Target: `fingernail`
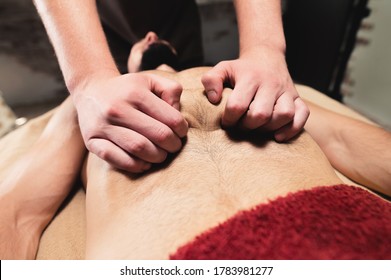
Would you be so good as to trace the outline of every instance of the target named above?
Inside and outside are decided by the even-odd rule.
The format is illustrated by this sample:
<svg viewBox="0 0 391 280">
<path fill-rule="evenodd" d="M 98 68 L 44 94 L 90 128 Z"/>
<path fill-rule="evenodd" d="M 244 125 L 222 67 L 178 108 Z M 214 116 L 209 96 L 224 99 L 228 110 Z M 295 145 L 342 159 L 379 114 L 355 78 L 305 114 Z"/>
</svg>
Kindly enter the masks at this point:
<svg viewBox="0 0 391 280">
<path fill-rule="evenodd" d="M 217 98 L 217 93 L 213 90 L 211 90 L 207 92 L 208 99 L 213 102 L 215 102 Z"/>
</svg>

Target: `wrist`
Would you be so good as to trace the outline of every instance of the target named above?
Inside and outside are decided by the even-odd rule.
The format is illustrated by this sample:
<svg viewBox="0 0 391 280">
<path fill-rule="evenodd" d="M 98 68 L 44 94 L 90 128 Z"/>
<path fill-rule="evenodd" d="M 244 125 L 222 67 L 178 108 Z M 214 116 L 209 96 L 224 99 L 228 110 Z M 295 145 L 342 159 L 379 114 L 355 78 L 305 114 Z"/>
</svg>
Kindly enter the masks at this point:
<svg viewBox="0 0 391 280">
<path fill-rule="evenodd" d="M 240 53 L 248 51 L 246 50 L 262 47 L 268 47 L 279 51 L 285 53 L 286 45 L 282 22 L 281 7 L 280 1 L 276 0 L 254 0 L 242 1 L 236 0 L 234 1 L 238 24 L 240 47 Z"/>
<path fill-rule="evenodd" d="M 88 71 L 85 73 L 78 73 L 72 74 L 65 78 L 65 82 L 68 90 L 72 96 L 76 97 L 79 93 L 84 91 L 90 84 L 95 82 L 100 81 L 121 75 L 116 67 L 108 67 L 106 68 L 101 68 L 100 70 Z"/>
<path fill-rule="evenodd" d="M 250 47 L 241 49 L 240 52 L 239 57 L 244 59 L 248 58 L 257 60 L 258 59 L 266 60 L 270 58 L 277 58 L 279 57 L 285 61 L 285 47 L 283 46 L 277 46 L 266 44 L 262 44 Z"/>
<path fill-rule="evenodd" d="M 277 52 L 279 52 L 285 55 L 286 51 L 286 44 L 285 39 L 286 38 L 275 35 L 277 36 L 269 36 L 265 38 L 255 38 L 253 37 L 253 33 L 250 38 L 246 38 L 246 33 L 245 35 L 241 35 L 240 42 L 240 49 L 239 47 L 240 54 L 248 52 L 259 49 L 268 49 L 273 50 Z M 258 33 L 254 31 L 255 34 Z"/>
</svg>

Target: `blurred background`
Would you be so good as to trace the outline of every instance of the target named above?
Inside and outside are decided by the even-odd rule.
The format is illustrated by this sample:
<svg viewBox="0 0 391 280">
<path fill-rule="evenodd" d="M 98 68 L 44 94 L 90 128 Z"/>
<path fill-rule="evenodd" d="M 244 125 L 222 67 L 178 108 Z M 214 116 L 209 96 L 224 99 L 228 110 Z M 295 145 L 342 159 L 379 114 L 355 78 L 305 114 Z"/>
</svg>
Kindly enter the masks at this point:
<svg viewBox="0 0 391 280">
<path fill-rule="evenodd" d="M 312 87 L 349 106 L 388 129 L 391 129 L 391 54 L 389 50 L 391 39 L 389 28 L 391 24 L 391 1 L 387 0 L 284 0 L 283 5 L 283 15 L 287 46 L 287 62 L 292 76 L 295 81 Z M 55 106 L 68 96 L 53 50 L 31 0 L 0 0 L 0 106 L 3 101 L 15 112 L 0 113 L 0 117 L 5 115 L 9 118 L 20 117 L 30 118 L 40 114 Z M 205 65 L 213 65 L 221 60 L 232 59 L 238 56 L 238 37 L 235 13 L 231 0 L 197 0 L 202 20 Z"/>
</svg>

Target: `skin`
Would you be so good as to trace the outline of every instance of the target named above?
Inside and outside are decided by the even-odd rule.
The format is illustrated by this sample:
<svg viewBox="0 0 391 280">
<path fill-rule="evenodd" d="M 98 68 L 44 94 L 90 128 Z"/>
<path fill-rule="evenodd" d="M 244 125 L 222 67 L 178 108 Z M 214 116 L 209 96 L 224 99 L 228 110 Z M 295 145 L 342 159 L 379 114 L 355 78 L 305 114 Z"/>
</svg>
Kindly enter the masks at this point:
<svg viewBox="0 0 391 280">
<path fill-rule="evenodd" d="M 60 206 L 71 190 L 85 157 L 85 150 L 78 125 L 76 112 L 71 100 L 67 99 L 57 110 L 55 114 L 51 112 L 29 122 L 26 126 L 12 134 L 3 138 L 0 144 L 2 153 L 2 161 L 0 165 L 0 214 L 1 218 L 0 225 L 0 259 L 34 259 L 36 255 L 42 233 L 54 216 Z"/>
<path fill-rule="evenodd" d="M 141 62 L 142 60 L 143 54 L 151 45 L 155 43 L 159 43 L 164 44 L 170 47 L 172 51 L 176 54 L 176 51 L 172 45 L 168 42 L 159 38 L 155 32 L 149 31 L 145 36 L 145 37 L 138 42 L 133 45 L 128 59 L 128 73 L 135 73 L 140 71 Z M 167 65 L 160 65 L 157 69 L 168 71 L 176 71 Z"/>
<path fill-rule="evenodd" d="M 299 96 L 288 71 L 285 59 L 285 40 L 283 32 L 281 16 L 281 3 L 277 0 L 253 0 L 243 1 L 238 0 L 234 1 L 236 9 L 240 39 L 240 55 L 238 59 L 219 63 L 202 77 L 202 82 L 205 88 L 209 101 L 216 104 L 222 99 L 223 81 L 229 81 L 234 88 L 232 95 L 228 99 L 222 118 L 222 125 L 227 126 L 238 124 L 247 129 L 255 129 L 260 127 L 264 130 L 275 131 L 275 139 L 282 142 L 290 139 L 302 130 L 309 115 L 309 110 Z"/>
<path fill-rule="evenodd" d="M 41 16 L 54 47 L 68 88 L 77 111 L 80 127 L 85 145 L 91 151 L 115 167 L 131 172 L 142 172 L 150 168 L 151 164 L 164 161 L 169 153 L 177 152 L 181 147 L 181 138 L 187 134 L 188 127 L 187 123 L 178 110 L 182 88 L 180 84 L 174 81 L 151 74 L 137 73 L 122 75 L 118 71 L 112 58 L 99 20 L 95 1 L 91 0 L 82 1 L 72 0 L 68 1 L 46 0 L 36 0 L 35 4 Z"/>
<path fill-rule="evenodd" d="M 187 133 L 188 125 L 179 112 L 179 101 L 182 91 L 180 84 L 169 79 L 151 74 L 139 73 L 120 75 L 111 56 L 99 19 L 95 1 L 91 0 L 80 1 L 76 0 L 34 0 L 35 4 L 55 49 L 66 83 L 77 111 L 81 131 L 85 145 L 90 151 L 117 168 L 136 173 L 148 170 L 152 163 L 164 162 L 168 153 L 174 153 L 182 147 L 181 140 Z M 288 140 L 301 131 L 308 116 L 308 109 L 298 96 L 288 72 L 284 58 L 285 44 L 281 23 L 280 0 L 235 1 L 240 33 L 240 56 L 237 60 L 220 63 L 202 78 L 203 83 L 209 99 L 212 103 L 218 103 L 220 99 L 224 80 L 229 80 L 235 87 L 234 92 L 228 101 L 221 122 L 227 126 L 239 123 L 245 128 L 250 129 L 261 127 L 267 130 L 276 131 L 275 138 L 278 142 Z"/>
<path fill-rule="evenodd" d="M 306 125 L 306 132 L 290 142 L 282 145 L 271 141 L 256 145 L 246 141 L 232 141 L 220 127 L 219 119 L 231 90 L 225 90 L 224 101 L 216 107 L 208 103 L 200 87 L 199 77 L 207 70 L 198 68 L 176 74 L 163 72 L 157 74 L 180 79 L 185 83 L 191 83 L 182 99 L 182 113 L 191 126 L 187 143 L 182 151 L 167 167 L 146 176 L 132 176 L 111 168 L 105 162 L 90 154 L 87 164 L 88 182 L 87 196 L 89 233 L 89 258 L 165 258 L 174 250 L 211 226 L 227 219 L 239 210 L 247 209 L 280 195 L 321 184 L 328 185 L 341 183 L 330 165 L 358 183 L 391 196 L 391 155 L 388 148 L 391 142 L 391 134 L 379 127 L 326 110 L 307 101 L 313 113 Z M 84 160 L 84 146 L 78 127 L 76 112 L 69 98 L 55 113 L 43 116 L 1 139 L 0 186 L 0 259 L 34 259 L 42 233 L 69 192 Z M 132 240 L 145 240 L 149 238 L 154 242 L 145 242 L 152 250 L 127 250 L 133 246 Z M 147 221 L 160 226 L 165 224 L 171 227 L 152 231 Z M 253 181 L 261 182 L 262 188 L 254 188 Z M 190 224 L 188 219 L 196 217 L 202 217 Z M 309 91 L 306 87 L 300 86 L 300 92 Z M 123 235 L 120 239 L 113 237 L 113 233 Z M 139 224 L 134 228 L 131 218 Z M 168 219 L 168 223 L 163 223 L 161 218 Z M 182 226 L 184 230 L 178 230 L 178 225 Z M 285 176 L 280 176 L 283 169 Z M 129 247 L 123 245 L 128 242 Z"/>
<path fill-rule="evenodd" d="M 237 130 L 230 133 L 220 127 L 220 118 L 232 90 L 224 89 L 223 100 L 219 105 L 211 105 L 205 98 L 200 79 L 206 68 L 194 68 L 177 73 L 160 72 L 159 74 L 176 79 L 181 82 L 185 89 L 181 99 L 181 111 L 188 122 L 190 127 L 186 143 L 181 151 L 166 165 L 158 165 L 149 173 L 139 176 L 134 176 L 111 169 L 105 162 L 90 154 L 85 166 L 86 204 L 87 225 L 86 230 L 86 258 L 97 259 L 165 259 L 179 247 L 193 240 L 196 236 L 225 221 L 240 211 L 253 208 L 261 203 L 266 203 L 274 198 L 317 186 L 329 186 L 339 184 L 343 182 L 336 174 L 330 163 L 347 175 L 354 171 L 365 176 L 369 180 L 361 181 L 359 176 L 351 176 L 354 180 L 374 186 L 378 180 L 389 184 L 384 184 L 383 190 L 390 189 L 391 173 L 383 171 L 390 170 L 390 153 L 377 153 L 372 144 L 384 152 L 391 141 L 389 134 L 380 129 L 373 129 L 367 124 L 351 123 L 349 119 L 330 112 L 324 116 L 324 120 L 333 116 L 331 122 L 319 124 L 323 117 L 320 108 L 312 104 L 314 119 L 309 121 L 308 129 L 287 143 L 281 144 L 264 137 L 262 134 L 244 134 Z M 364 149 L 366 141 L 357 141 L 364 135 L 363 131 L 371 132 L 371 148 Z M 319 147 L 310 135 L 322 140 Z M 346 130 L 352 124 L 356 125 L 359 129 Z M 362 162 L 368 162 L 376 168 L 369 168 Z M 342 131 L 347 131 L 342 138 L 338 136 Z M 326 147 L 330 142 L 334 149 Z"/>
<path fill-rule="evenodd" d="M 306 102 L 313 113 L 306 125 L 306 129 L 321 148 L 334 168 L 355 182 L 360 182 L 360 184 L 387 195 L 391 197 L 391 155 L 386 147 L 391 144 L 391 133 L 381 128 L 353 118 L 341 115 L 316 105 L 310 102 Z"/>
<path fill-rule="evenodd" d="M 168 199 L 173 200 L 166 209 L 173 211 L 172 215 L 166 213 L 164 218 L 178 217 L 178 213 L 193 205 L 178 204 L 181 194 L 185 198 L 198 197 L 193 202 L 204 204 L 193 206 L 191 213 L 217 205 L 221 207 L 224 197 L 233 199 L 213 215 L 208 211 L 202 214 L 204 224 L 187 228 L 186 233 L 172 229 L 163 237 L 172 238 L 171 242 L 162 242 L 162 230 L 157 232 L 154 258 L 165 258 L 169 252 L 181 244 L 192 239 L 196 234 L 244 209 L 305 186 L 309 188 L 317 184 L 329 185 L 341 183 L 313 141 L 304 133 L 288 144 L 282 145 L 270 142 L 260 148 L 243 142 L 233 151 L 229 152 L 235 144 L 220 127 L 220 119 L 226 104 L 233 93 L 225 91 L 225 100 L 216 106 L 207 103 L 200 86 L 200 76 L 210 69 L 196 68 L 181 73 L 155 72 L 161 76 L 176 79 L 188 87 L 181 101 L 183 117 L 187 119 L 190 129 L 187 145 L 170 167 L 135 180 L 127 174 L 106 167 L 106 163 L 90 157 L 88 170 L 90 175 L 88 200 L 90 220 L 89 225 L 102 223 L 105 230 L 114 218 L 103 205 L 107 202 L 104 195 L 98 195 L 107 188 L 116 188 L 117 192 L 106 192 L 112 198 L 119 193 L 108 205 L 121 212 L 120 218 L 127 220 L 124 214 L 134 213 L 138 216 L 140 209 L 133 211 L 123 211 L 140 201 L 140 194 L 127 198 L 130 190 L 141 191 L 143 198 L 150 188 L 156 196 L 152 204 L 145 204 L 150 211 Z M 84 148 L 75 109 L 69 98 L 54 114 L 50 113 L 32 122 L 0 142 L 2 161 L 0 165 L 0 211 L 2 219 L 0 223 L 0 259 L 34 259 L 42 232 L 54 216 L 59 207 L 68 194 L 79 171 L 84 158 Z M 313 113 L 305 128 L 325 154 L 333 167 L 353 180 L 387 195 L 391 195 L 391 156 L 388 148 L 391 142 L 391 134 L 381 128 L 326 110 L 307 101 Z M 152 43 L 159 39 L 151 32 L 132 49 L 129 61 L 137 69 L 140 64 L 142 52 Z M 234 184 L 226 196 L 212 196 L 206 191 L 200 190 L 200 186 L 205 186 L 207 180 L 212 180 L 211 186 L 216 186 L 216 192 L 220 192 L 221 179 Z M 253 187 L 253 180 L 258 177 L 268 178 L 268 187 L 262 191 Z M 142 234 L 132 240 L 142 240 L 151 229 L 143 220 L 139 229 Z M 109 244 L 101 251 L 107 253 L 113 239 L 112 230 L 109 234 Z M 102 230 L 92 230 L 98 237 L 90 236 L 90 241 L 103 236 Z M 158 184 L 167 185 L 174 189 L 170 195 L 165 188 L 156 188 Z M 119 223 L 118 233 L 127 233 L 123 226 L 133 223 Z M 112 257 L 125 248 L 122 243 L 119 249 L 111 248 Z M 131 252 L 138 259 L 146 250 Z M 279 176 L 281 170 L 291 172 L 291 176 Z M 244 161 L 238 169 L 230 163 Z M 91 169 L 91 162 L 104 167 Z M 223 167 L 208 173 L 215 165 Z M 140 184 L 139 188 L 130 188 L 130 184 Z M 151 214 L 144 217 L 157 217 L 161 221 L 158 215 Z M 300 91 L 305 93 L 306 87 L 300 86 Z M 219 203 L 208 201 L 217 197 Z M 185 191 L 177 191 L 187 184 Z M 135 229 L 129 229 L 131 233 L 137 235 Z M 90 247 L 96 249 L 100 241 Z M 295 154 L 293 165 L 289 160 Z M 99 256 L 89 252 L 91 258 Z M 190 215 L 185 211 L 186 222 Z M 125 194 L 121 193 L 121 181 Z M 168 243 L 173 248 L 164 248 Z M 242 188 L 236 188 L 235 184 L 240 184 Z M 122 240 L 129 240 L 129 234 Z M 252 165 L 247 161 L 252 158 Z M 95 202 L 103 198 L 101 203 Z M 5 149 L 11 146 L 15 149 Z M 102 205 L 97 209 L 96 204 Z"/>
<path fill-rule="evenodd" d="M 353 180 L 380 192 L 391 196 L 391 168 L 383 163 L 391 161 L 390 155 L 382 151 L 391 141 L 391 134 L 375 125 L 368 125 L 365 118 L 361 121 L 332 112 L 306 100 L 305 103 L 314 113 L 312 117 L 308 119 L 305 128 L 320 146 L 335 169 L 346 175 Z M 129 59 L 129 68 L 135 69 L 139 69 L 143 52 L 147 49 L 150 44 L 159 40 L 158 36 L 153 32 L 149 32 L 144 39 L 135 44 L 131 51 Z M 159 70 L 173 73 L 177 71 L 166 65 L 158 66 Z M 304 95 L 309 88 L 302 86 L 298 86 L 301 90 Z M 356 141 L 356 137 L 366 138 L 364 142 Z M 371 147 L 365 143 L 377 143 Z M 226 98 L 229 100 L 233 97 L 233 93 Z M 341 104 L 337 103 L 333 107 L 341 107 Z M 366 131 L 365 136 L 361 135 L 362 131 Z M 355 114 L 359 120 L 362 116 Z M 312 94 L 306 97 L 311 100 Z M 347 107 L 342 107 L 345 112 Z M 170 46 L 169 42 L 164 42 Z M 208 73 L 214 69 L 206 71 Z M 347 183 L 354 184 L 352 181 Z M 349 130 L 345 129 L 349 126 Z"/>
</svg>

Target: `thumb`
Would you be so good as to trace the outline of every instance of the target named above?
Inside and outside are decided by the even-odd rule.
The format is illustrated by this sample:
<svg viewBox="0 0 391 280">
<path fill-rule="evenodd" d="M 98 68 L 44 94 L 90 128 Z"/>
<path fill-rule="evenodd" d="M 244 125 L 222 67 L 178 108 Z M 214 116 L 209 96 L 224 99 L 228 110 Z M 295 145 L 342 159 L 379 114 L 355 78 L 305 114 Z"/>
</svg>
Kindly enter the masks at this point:
<svg viewBox="0 0 391 280">
<path fill-rule="evenodd" d="M 210 102 L 215 104 L 220 102 L 222 97 L 223 85 L 224 81 L 228 78 L 228 72 L 227 68 L 228 66 L 227 62 L 220 62 L 214 67 L 203 75 L 201 80 L 204 86 L 207 97 Z"/>
<path fill-rule="evenodd" d="M 180 105 L 180 99 L 182 92 L 183 88 L 179 83 L 173 80 L 153 74 L 149 74 L 150 80 L 150 89 L 153 93 L 159 97 L 167 103 L 179 111 Z"/>
</svg>

